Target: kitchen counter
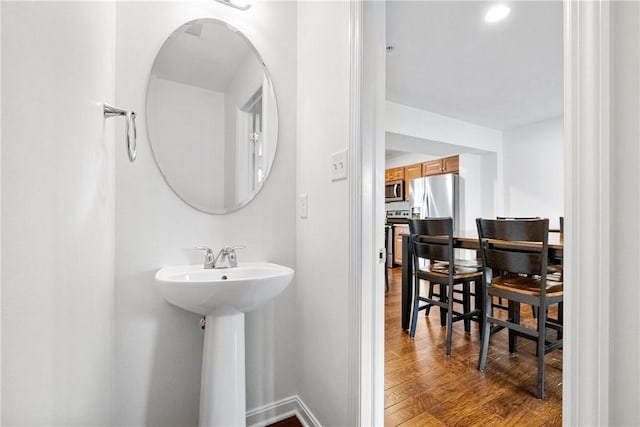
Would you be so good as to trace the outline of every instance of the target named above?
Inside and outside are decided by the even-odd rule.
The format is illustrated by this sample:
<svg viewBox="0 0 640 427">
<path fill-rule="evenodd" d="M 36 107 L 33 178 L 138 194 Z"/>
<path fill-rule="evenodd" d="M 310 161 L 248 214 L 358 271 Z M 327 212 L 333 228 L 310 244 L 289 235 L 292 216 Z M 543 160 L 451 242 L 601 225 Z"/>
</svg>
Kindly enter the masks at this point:
<svg viewBox="0 0 640 427">
<path fill-rule="evenodd" d="M 408 219 L 404 218 L 386 218 L 386 225 L 394 225 L 398 224 L 403 225 L 408 225 Z"/>
</svg>

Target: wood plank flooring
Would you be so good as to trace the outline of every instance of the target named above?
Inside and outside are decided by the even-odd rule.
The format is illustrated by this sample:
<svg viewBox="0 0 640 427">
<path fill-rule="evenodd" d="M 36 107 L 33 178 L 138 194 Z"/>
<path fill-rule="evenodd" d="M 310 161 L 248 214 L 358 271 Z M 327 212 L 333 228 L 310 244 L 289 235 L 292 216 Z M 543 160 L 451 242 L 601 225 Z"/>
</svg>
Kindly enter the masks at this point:
<svg viewBox="0 0 640 427">
<path fill-rule="evenodd" d="M 536 399 L 537 368 L 534 343 L 524 339 L 518 340 L 518 354 L 509 355 L 506 329 L 492 337 L 486 373 L 480 373 L 477 369 L 480 339 L 477 323 L 473 322 L 471 335 L 465 335 L 462 322 L 454 323 L 452 353 L 450 357 L 445 356 L 446 328 L 440 327 L 439 310 L 432 309 L 429 317 L 420 312 L 415 340 L 411 339 L 401 327 L 401 269 L 390 270 L 390 289 L 385 298 L 385 426 L 560 426 L 562 422 L 562 350 L 549 353 L 545 357 L 545 401 Z M 521 310 L 523 321 L 533 321 L 530 307 L 524 305 Z"/>
</svg>

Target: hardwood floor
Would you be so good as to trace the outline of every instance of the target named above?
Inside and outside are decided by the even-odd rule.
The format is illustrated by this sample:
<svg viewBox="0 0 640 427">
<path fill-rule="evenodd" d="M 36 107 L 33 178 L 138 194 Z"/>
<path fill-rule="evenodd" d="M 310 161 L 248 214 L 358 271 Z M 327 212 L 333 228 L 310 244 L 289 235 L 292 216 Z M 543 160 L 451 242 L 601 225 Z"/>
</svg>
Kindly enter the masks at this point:
<svg viewBox="0 0 640 427">
<path fill-rule="evenodd" d="M 385 298 L 385 426 L 475 426 L 560 426 L 562 422 L 562 350 L 551 352 L 545 356 L 545 401 L 538 400 L 535 395 L 536 389 L 537 367 L 534 342 L 523 339 L 518 340 L 518 354 L 509 355 L 506 329 L 493 336 L 490 343 L 488 365 L 485 373 L 480 373 L 477 368 L 480 341 L 477 323 L 473 322 L 471 335 L 465 335 L 462 322 L 454 323 L 452 353 L 450 357 L 445 357 L 446 328 L 440 327 L 439 310 L 432 309 L 429 318 L 420 311 L 415 340 L 411 340 L 408 335 L 401 327 L 401 269 L 390 270 L 390 289 Z M 522 306 L 523 321 L 532 321 L 531 308 Z"/>
</svg>

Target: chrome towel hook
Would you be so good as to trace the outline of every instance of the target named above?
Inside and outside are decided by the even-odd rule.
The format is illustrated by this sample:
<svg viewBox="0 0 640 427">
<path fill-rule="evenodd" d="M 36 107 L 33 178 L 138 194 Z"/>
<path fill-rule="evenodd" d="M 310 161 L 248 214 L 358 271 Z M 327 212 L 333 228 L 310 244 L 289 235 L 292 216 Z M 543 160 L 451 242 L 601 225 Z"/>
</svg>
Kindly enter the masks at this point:
<svg viewBox="0 0 640 427">
<path fill-rule="evenodd" d="M 117 108 L 105 103 L 104 106 L 104 117 L 106 118 L 120 116 L 126 116 L 126 138 L 128 153 L 128 155 L 130 162 L 134 162 L 136 158 L 137 150 L 136 152 L 137 142 L 136 144 L 137 133 L 135 119 L 136 115 L 134 111 L 128 111 Z"/>
</svg>

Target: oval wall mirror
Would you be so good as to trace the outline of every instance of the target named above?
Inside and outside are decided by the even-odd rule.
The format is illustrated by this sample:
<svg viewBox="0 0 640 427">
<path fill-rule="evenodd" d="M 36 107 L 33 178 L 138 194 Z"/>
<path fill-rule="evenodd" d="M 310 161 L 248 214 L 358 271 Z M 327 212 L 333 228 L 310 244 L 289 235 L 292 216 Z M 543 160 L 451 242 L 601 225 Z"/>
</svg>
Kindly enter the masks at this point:
<svg viewBox="0 0 640 427">
<path fill-rule="evenodd" d="M 168 185 L 180 198 L 193 207 L 205 212 L 219 214 L 228 213 L 242 207 L 255 197 L 268 177 L 274 159 L 278 136 L 278 121 L 276 100 L 270 77 L 262 59 L 255 47 L 241 32 L 224 22 L 206 17 L 188 22 L 173 32 L 163 44 L 155 59 L 149 78 L 146 100 L 146 116 L 148 133 L 155 160 Z"/>
</svg>

